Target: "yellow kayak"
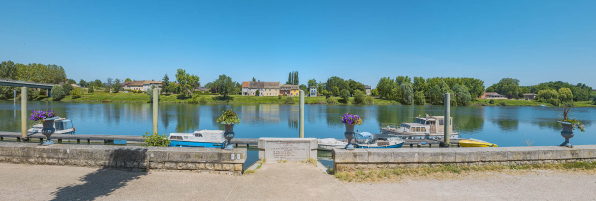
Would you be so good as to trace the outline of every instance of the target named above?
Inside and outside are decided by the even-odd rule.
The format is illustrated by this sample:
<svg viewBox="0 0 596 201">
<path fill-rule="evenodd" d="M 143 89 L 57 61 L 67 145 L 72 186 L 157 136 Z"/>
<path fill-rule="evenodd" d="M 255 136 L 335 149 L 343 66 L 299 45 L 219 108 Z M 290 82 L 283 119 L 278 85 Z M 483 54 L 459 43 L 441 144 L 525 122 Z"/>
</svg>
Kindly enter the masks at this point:
<svg viewBox="0 0 596 201">
<path fill-rule="evenodd" d="M 495 144 L 484 141 L 474 139 L 471 139 L 467 140 L 461 140 L 459 141 L 459 145 L 463 147 L 498 147 L 497 144 Z"/>
</svg>

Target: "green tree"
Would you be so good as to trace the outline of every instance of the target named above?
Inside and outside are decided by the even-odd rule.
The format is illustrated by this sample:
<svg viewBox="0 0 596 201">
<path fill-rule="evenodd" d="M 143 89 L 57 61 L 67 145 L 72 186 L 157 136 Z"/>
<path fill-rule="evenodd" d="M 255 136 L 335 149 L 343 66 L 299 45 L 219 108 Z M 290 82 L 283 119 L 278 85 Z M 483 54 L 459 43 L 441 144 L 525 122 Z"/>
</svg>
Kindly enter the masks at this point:
<svg viewBox="0 0 596 201">
<path fill-rule="evenodd" d="M 309 87 L 313 86 L 318 87 L 318 83 L 317 83 L 316 79 L 310 79 L 308 82 L 308 87 Z"/>
<path fill-rule="evenodd" d="M 379 81 L 376 88 L 378 91 L 378 93 L 379 97 L 384 98 L 390 98 L 393 89 L 396 88 L 396 85 L 394 80 L 388 77 L 384 77 L 379 80 Z"/>
<path fill-rule="evenodd" d="M 90 84 L 85 81 L 86 80 L 80 79 L 79 84 L 80 88 L 81 87 L 87 88 L 89 85 Z"/>
<path fill-rule="evenodd" d="M 162 80 L 162 88 L 164 93 L 167 94 L 168 92 L 172 92 L 170 90 L 169 84 L 170 86 L 169 78 L 167 74 L 167 72 Z"/>
<path fill-rule="evenodd" d="M 122 90 L 121 82 L 118 78 L 116 79 L 115 79 L 112 85 L 112 89 L 114 93 L 118 93 L 121 89 Z"/>
<path fill-rule="evenodd" d="M 302 83 L 299 87 L 299 89 L 304 91 L 304 93 L 307 93 L 309 91 L 307 86 L 303 84 Z"/>
<path fill-rule="evenodd" d="M 425 95 L 428 99 L 428 103 L 432 105 L 435 105 L 442 104 L 444 98 L 440 87 L 438 86 L 440 85 L 431 85 L 429 89 L 425 94 Z"/>
<path fill-rule="evenodd" d="M 339 87 L 335 86 L 336 87 L 333 87 L 332 91 L 333 89 L 333 92 L 332 94 L 335 96 L 339 96 Z"/>
<path fill-rule="evenodd" d="M 113 83 L 113 79 L 111 78 L 107 78 L 106 83 L 104 83 L 104 89 L 106 92 L 110 92 L 113 86 L 112 87 Z"/>
<path fill-rule="evenodd" d="M 89 86 L 88 91 L 87 93 L 90 94 L 94 93 L 94 86 Z"/>
<path fill-rule="evenodd" d="M 540 90 L 537 95 L 536 98 L 537 101 L 550 103 L 551 104 L 555 106 L 558 106 L 561 102 L 561 100 L 559 98 L 559 94 L 556 90 L 552 89 L 546 89 L 544 90 Z"/>
<path fill-rule="evenodd" d="M 260 96 L 260 91 L 258 90 L 255 91 L 255 96 Z"/>
<path fill-rule="evenodd" d="M 182 69 L 178 69 L 177 72 L 176 77 L 178 85 L 179 85 L 181 94 L 186 95 L 184 96 L 192 95 L 195 88 L 199 86 L 199 82 L 200 80 L 198 76 L 189 74 L 190 73 L 186 73 L 186 71 Z"/>
<path fill-rule="evenodd" d="M 80 89 L 79 88 L 75 88 L 71 91 L 71 95 L 72 99 L 80 98 L 82 97 L 82 93 Z"/>
<path fill-rule="evenodd" d="M 407 76 L 403 77 L 405 76 L 399 76 L 394 80 L 396 80 L 396 84 L 399 86 L 400 86 L 405 83 L 410 83 L 411 85 L 411 78 L 410 78 Z"/>
<path fill-rule="evenodd" d="M 68 93 L 66 93 L 61 85 L 56 85 L 52 87 L 51 92 L 52 99 L 56 101 L 63 99 L 66 95 Z"/>
<path fill-rule="evenodd" d="M 503 78 L 497 83 L 488 88 L 487 91 L 493 91 L 505 96 L 509 98 L 516 98 L 523 97 L 523 95 L 521 92 L 521 88 L 519 85 L 519 81 L 518 79 L 510 78 Z"/>
<path fill-rule="evenodd" d="M 252 82 L 256 82 L 257 81 L 253 76 L 252 81 Z"/>
<path fill-rule="evenodd" d="M 573 95 L 572 91 L 568 88 L 560 88 L 558 91 L 560 101 L 562 102 L 560 103 L 564 103 L 568 102 L 573 101 Z"/>
<path fill-rule="evenodd" d="M 76 81 L 72 79 L 68 79 L 67 82 L 69 84 L 76 84 Z"/>
<path fill-rule="evenodd" d="M 286 83 L 286 84 L 293 85 L 299 85 L 299 80 L 298 71 L 293 71 L 289 73 L 288 80 Z"/>
<path fill-rule="evenodd" d="M 220 75 L 218 79 L 214 81 L 214 85 L 216 88 L 219 94 L 222 95 L 227 98 L 230 94 L 234 93 L 234 90 L 235 84 L 230 77 L 223 74 L 224 75 Z"/>
<path fill-rule="evenodd" d="M 409 82 L 405 82 L 400 85 L 400 90 L 402 94 L 401 96 L 402 98 L 402 102 L 407 105 L 411 105 L 414 104 L 414 94 L 412 84 Z"/>
<path fill-rule="evenodd" d="M 352 102 L 354 104 L 366 104 L 365 100 L 366 96 L 367 95 L 363 94 L 365 93 L 359 90 L 356 90 L 354 93 L 354 98 Z"/>
<path fill-rule="evenodd" d="M 460 85 L 454 85 L 453 88 L 453 96 L 455 97 L 451 98 L 456 100 L 456 104 L 459 105 L 465 106 L 469 105 L 472 98 L 467 87 Z"/>
<path fill-rule="evenodd" d="M 345 103 L 348 103 L 350 95 L 349 91 L 347 89 L 343 89 L 342 91 L 341 89 L 340 95 L 343 100 L 341 100 Z"/>
<path fill-rule="evenodd" d="M 426 98 L 423 91 L 418 91 L 414 93 L 414 103 L 417 105 L 425 105 L 426 103 Z"/>
<path fill-rule="evenodd" d="M 424 78 L 420 77 L 414 77 L 414 79 L 413 88 L 415 92 L 420 92 L 424 93 L 428 88 L 428 86 Z"/>
<path fill-rule="evenodd" d="M 129 78 L 126 78 L 124 82 L 131 82 L 133 81 Z M 166 75 L 167 75 L 167 74 L 166 73 Z"/>
<path fill-rule="evenodd" d="M 372 89 L 371 92 L 371 96 L 378 96 L 378 91 L 375 87 L 375 89 Z"/>
<path fill-rule="evenodd" d="M 69 93 L 71 92 L 73 88 L 70 84 L 66 83 L 62 84 L 62 87 L 65 93 L 65 95 L 71 94 Z"/>
</svg>

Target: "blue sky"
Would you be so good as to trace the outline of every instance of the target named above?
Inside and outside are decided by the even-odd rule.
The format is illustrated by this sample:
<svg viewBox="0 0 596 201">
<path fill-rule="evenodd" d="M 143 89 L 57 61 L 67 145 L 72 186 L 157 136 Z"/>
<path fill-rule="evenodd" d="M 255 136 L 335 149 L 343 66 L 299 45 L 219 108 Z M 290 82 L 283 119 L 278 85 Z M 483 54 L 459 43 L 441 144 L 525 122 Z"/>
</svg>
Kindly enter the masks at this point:
<svg viewBox="0 0 596 201">
<path fill-rule="evenodd" d="M 23 63 L 57 64 L 65 68 L 69 78 L 91 80 L 108 78 L 161 79 L 166 72 L 172 80 L 177 68 L 181 68 L 199 76 L 202 84 L 215 80 L 219 74 L 228 74 L 235 81 L 245 81 L 254 78 L 264 81 L 286 81 L 290 71 L 299 70 L 301 84 L 313 78 L 324 82 L 330 75 L 355 80 L 375 87 L 380 77 L 401 75 L 431 77 L 472 77 L 482 79 L 487 87 L 504 77 L 519 78 L 523 86 L 549 81 L 581 82 L 596 88 L 596 1 L 405 1 L 259 1 L 147 1 L 15 1 L 1 0 L 0 5 L 0 59 Z"/>
</svg>

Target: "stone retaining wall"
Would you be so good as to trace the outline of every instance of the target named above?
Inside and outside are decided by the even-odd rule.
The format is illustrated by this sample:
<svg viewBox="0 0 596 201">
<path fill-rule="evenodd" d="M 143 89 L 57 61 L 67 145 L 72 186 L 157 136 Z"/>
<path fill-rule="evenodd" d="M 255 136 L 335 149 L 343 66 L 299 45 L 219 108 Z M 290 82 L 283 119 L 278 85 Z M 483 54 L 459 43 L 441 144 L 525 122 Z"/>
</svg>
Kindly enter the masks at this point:
<svg viewBox="0 0 596 201">
<path fill-rule="evenodd" d="M 569 148 L 554 146 L 518 147 L 459 148 L 410 148 L 388 149 L 357 149 L 353 150 L 337 149 L 333 149 L 333 156 L 335 168 L 339 171 L 391 169 L 399 167 L 415 167 L 423 165 L 434 165 L 449 164 L 473 166 L 494 164 L 503 165 L 520 165 L 535 164 L 554 163 L 578 161 L 596 161 L 596 145 L 580 145 L 573 148 Z"/>
<path fill-rule="evenodd" d="M 9 163 L 51 165 L 60 165 L 123 169 L 134 170 L 184 171 L 205 172 L 240 175 L 247 155 L 246 149 L 239 149 L 227 150 L 212 148 L 192 148 L 170 147 L 141 147 L 98 145 L 78 145 L 56 144 L 49 146 L 41 146 L 35 143 L 26 143 L 0 142 L 0 162 Z"/>
</svg>

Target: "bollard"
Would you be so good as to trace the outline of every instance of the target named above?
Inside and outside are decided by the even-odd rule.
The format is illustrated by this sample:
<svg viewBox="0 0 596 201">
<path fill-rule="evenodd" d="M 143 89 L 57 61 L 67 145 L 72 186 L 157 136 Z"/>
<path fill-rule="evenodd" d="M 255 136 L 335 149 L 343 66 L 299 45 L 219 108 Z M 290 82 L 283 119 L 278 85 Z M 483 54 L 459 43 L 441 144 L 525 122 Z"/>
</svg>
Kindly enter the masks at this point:
<svg viewBox="0 0 596 201">
<path fill-rule="evenodd" d="M 90 139 L 87 139 L 87 144 L 90 144 Z"/>
<path fill-rule="evenodd" d="M 158 106 L 159 96 L 159 92 L 158 88 L 154 88 L 153 91 L 153 128 L 153 134 L 159 133 L 158 132 Z"/>
<path fill-rule="evenodd" d="M 0 141 L 3 141 L 3 137 L 0 137 Z"/>
<path fill-rule="evenodd" d="M 62 139 L 58 139 L 58 144 L 62 144 Z"/>
<path fill-rule="evenodd" d="M 77 139 L 77 144 L 80 144 L 80 139 Z"/>
<path fill-rule="evenodd" d="M 449 93 L 445 93 L 444 104 L 445 109 L 444 124 L 444 146 L 449 147 L 450 143 L 450 131 L 451 127 L 450 110 L 450 95 Z"/>
<path fill-rule="evenodd" d="M 299 120 L 300 118 L 299 125 L 299 138 L 304 138 L 304 92 L 305 91 L 301 90 L 299 92 Z"/>
<path fill-rule="evenodd" d="M 27 136 L 27 87 L 21 87 L 21 136 L 22 138 L 26 138 Z"/>
</svg>

